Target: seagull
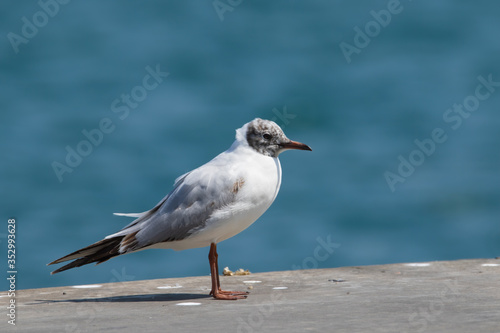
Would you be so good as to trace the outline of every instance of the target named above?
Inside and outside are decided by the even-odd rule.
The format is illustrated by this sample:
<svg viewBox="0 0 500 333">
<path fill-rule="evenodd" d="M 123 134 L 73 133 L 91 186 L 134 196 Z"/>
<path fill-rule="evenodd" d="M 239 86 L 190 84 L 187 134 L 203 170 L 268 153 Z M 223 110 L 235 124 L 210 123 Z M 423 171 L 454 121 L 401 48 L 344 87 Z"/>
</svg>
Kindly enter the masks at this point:
<svg viewBox="0 0 500 333">
<path fill-rule="evenodd" d="M 217 244 L 243 231 L 258 219 L 270 206 L 277 196 L 281 183 L 281 167 L 278 155 L 286 150 L 295 149 L 312 151 L 310 147 L 305 144 L 288 139 L 280 127 L 273 121 L 256 118 L 236 131 L 236 139 L 229 149 L 220 154 L 207 163 L 177 178 L 172 191 L 168 194 L 152 209 L 141 213 L 115 213 L 115 215 L 137 218 L 119 231 L 95 243 L 55 260 L 47 265 L 57 264 L 68 261 L 74 260 L 50 273 L 53 274 L 91 263 L 99 264 L 120 255 L 153 248 L 180 250 L 210 246 L 209 257 L 211 276 L 211 294 L 215 299 L 232 300 L 247 298 L 248 292 L 221 290 L 218 266 Z"/>
</svg>

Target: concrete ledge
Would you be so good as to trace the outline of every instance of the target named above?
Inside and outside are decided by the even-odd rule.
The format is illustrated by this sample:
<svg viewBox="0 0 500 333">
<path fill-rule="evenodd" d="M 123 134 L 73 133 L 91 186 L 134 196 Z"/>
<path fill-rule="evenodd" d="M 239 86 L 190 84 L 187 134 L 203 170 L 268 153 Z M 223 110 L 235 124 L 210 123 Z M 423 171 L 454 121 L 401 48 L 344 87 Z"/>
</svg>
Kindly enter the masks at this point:
<svg viewBox="0 0 500 333">
<path fill-rule="evenodd" d="M 221 277 L 221 284 L 225 290 L 251 290 L 248 299 L 235 301 L 217 301 L 208 296 L 210 276 L 109 283 L 99 286 L 46 288 L 17 291 L 16 329 L 25 332 L 141 332 L 193 332 L 197 331 L 220 332 L 400 332 L 500 332 L 500 259 L 480 259 L 415 264 L 400 264 L 262 273 L 241 276 Z M 0 327 L 14 330 L 4 313 Z M 1 299 L 9 300 L 4 291 Z"/>
</svg>

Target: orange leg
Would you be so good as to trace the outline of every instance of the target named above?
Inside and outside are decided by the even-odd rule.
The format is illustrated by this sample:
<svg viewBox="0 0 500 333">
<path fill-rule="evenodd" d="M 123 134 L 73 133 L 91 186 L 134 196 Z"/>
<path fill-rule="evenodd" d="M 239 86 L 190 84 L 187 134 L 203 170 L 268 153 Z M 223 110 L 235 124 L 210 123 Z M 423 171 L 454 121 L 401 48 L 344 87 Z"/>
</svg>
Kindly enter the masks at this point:
<svg viewBox="0 0 500 333">
<path fill-rule="evenodd" d="M 248 292 L 233 291 L 227 291 L 221 290 L 219 274 L 218 269 L 218 255 L 216 249 L 216 244 L 212 243 L 210 247 L 209 258 L 210 267 L 211 273 L 212 289 L 210 293 L 213 297 L 217 299 L 230 300 L 242 299 L 247 297 Z"/>
</svg>

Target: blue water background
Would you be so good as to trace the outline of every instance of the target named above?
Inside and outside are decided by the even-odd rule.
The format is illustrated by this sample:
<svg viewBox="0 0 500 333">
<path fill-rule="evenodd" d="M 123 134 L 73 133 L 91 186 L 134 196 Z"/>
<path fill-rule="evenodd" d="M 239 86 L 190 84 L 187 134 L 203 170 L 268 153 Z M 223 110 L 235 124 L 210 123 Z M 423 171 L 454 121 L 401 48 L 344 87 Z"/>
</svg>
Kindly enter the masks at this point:
<svg viewBox="0 0 500 333">
<path fill-rule="evenodd" d="M 152 208 L 171 188 L 176 177 L 202 164 L 229 147 L 234 140 L 234 130 L 256 117 L 276 119 L 290 138 L 309 144 L 314 152 L 291 151 L 280 155 L 284 177 L 281 190 L 273 206 L 251 228 L 219 245 L 220 265 L 260 272 L 289 269 L 491 257 L 500 256 L 500 91 L 498 87 L 455 129 L 442 118 L 449 108 L 475 93 L 479 76 L 500 82 L 500 4 L 496 1 L 403 1 L 383 28 L 369 12 L 387 9 L 388 1 L 246 1 L 219 16 L 211 2 L 165 1 L 132 2 L 104 1 L 70 1 L 44 23 L 41 6 L 35 1 L 7 2 L 0 4 L 0 139 L 2 161 L 0 167 L 0 267 L 7 269 L 7 218 L 16 218 L 17 289 L 210 274 L 206 248 L 182 251 L 150 250 L 115 258 L 96 267 L 87 266 L 51 276 L 46 263 L 94 242 L 122 228 L 131 219 L 113 216 L 112 212 L 140 212 Z M 67 145 L 75 149 L 85 137 L 81 131 L 96 129 L 103 118 L 109 118 L 114 127 L 81 163 L 59 181 L 52 167 L 53 162 L 65 163 Z M 400 154 L 406 160 L 417 147 L 414 141 L 428 139 L 435 128 L 441 128 L 448 139 L 391 190 L 384 175 L 387 171 L 397 174 Z M 112 102 L 141 84 L 149 66 L 170 74 L 126 115 L 113 112 Z M 14 48 L 8 33 L 22 34 L 24 16 L 32 23 L 35 16 L 40 26 L 36 34 Z M 370 42 L 358 40 L 358 50 L 347 59 L 340 46 L 342 42 L 355 46 L 356 28 L 372 28 Z M 336 243 L 331 254 L 318 247 L 322 241 Z"/>
</svg>

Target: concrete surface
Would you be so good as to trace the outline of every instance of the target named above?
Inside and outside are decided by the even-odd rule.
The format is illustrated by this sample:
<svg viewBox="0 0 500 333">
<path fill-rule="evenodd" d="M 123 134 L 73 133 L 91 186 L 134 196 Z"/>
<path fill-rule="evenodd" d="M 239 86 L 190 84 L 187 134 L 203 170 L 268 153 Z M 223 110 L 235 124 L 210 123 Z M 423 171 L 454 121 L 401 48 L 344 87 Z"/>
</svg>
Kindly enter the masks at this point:
<svg viewBox="0 0 500 333">
<path fill-rule="evenodd" d="M 500 332 L 500 260 L 494 259 L 448 261 L 411 264 L 400 264 L 262 273 L 241 276 L 221 277 L 221 284 L 225 290 L 247 290 L 251 292 L 247 300 L 217 301 L 208 296 L 210 276 L 111 283 L 84 288 L 72 286 L 17 291 L 16 326 L 9 325 L 6 306 L 1 307 L 5 313 L 1 315 L 0 331 L 39 332 L 253 332 L 479 332 Z M 4 292 L 0 292 L 2 304 L 7 305 L 9 299 Z"/>
</svg>

